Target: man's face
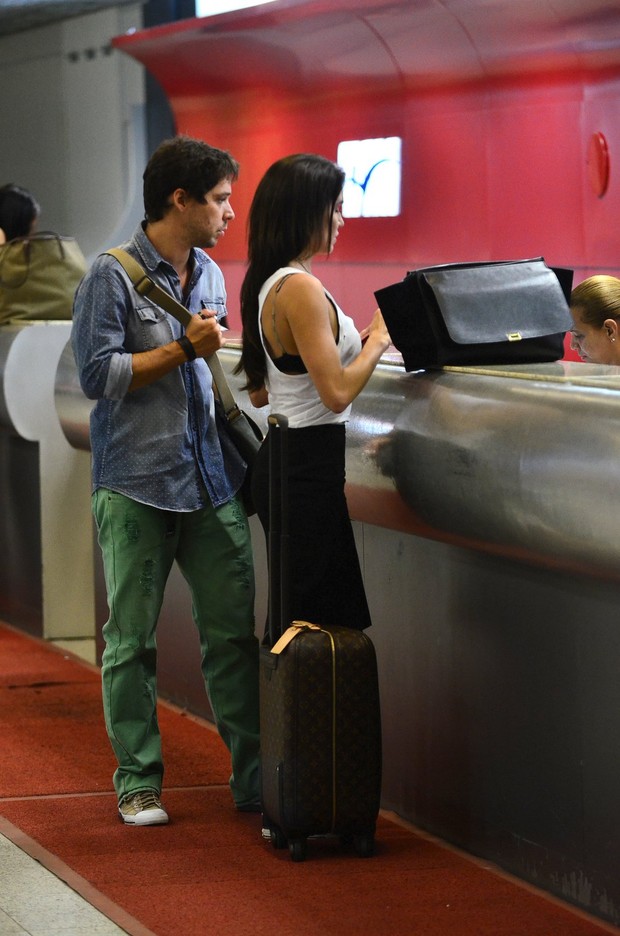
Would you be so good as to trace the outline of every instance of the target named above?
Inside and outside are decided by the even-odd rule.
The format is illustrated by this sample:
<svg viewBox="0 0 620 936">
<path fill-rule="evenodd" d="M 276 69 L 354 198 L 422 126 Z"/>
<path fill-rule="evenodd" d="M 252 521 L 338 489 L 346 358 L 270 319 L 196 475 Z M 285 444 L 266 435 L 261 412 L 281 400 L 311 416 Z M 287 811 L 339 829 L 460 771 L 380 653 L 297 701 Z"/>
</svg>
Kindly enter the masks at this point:
<svg viewBox="0 0 620 936">
<path fill-rule="evenodd" d="M 206 194 L 204 203 L 189 199 L 187 203 L 185 219 L 192 246 L 203 248 L 213 248 L 225 232 L 229 223 L 235 216 L 230 203 L 232 189 L 231 180 L 223 179 Z"/>
</svg>

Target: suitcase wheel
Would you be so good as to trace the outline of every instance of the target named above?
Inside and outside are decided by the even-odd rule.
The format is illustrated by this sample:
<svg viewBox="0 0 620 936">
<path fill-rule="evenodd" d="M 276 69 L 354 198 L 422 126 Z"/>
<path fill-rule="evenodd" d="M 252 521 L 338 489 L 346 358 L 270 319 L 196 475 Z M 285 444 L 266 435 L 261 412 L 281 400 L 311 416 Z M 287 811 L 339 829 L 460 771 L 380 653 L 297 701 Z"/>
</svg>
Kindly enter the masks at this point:
<svg viewBox="0 0 620 936">
<path fill-rule="evenodd" d="M 374 833 L 365 833 L 363 834 L 358 834 L 353 836 L 353 844 L 358 857 L 365 858 L 371 857 L 374 853 Z"/>
<path fill-rule="evenodd" d="M 286 837 L 278 825 L 269 822 L 270 839 L 271 843 L 274 848 L 279 849 L 285 848 L 287 844 L 287 840 Z"/>
<path fill-rule="evenodd" d="M 292 860 L 298 862 L 304 861 L 306 857 L 306 840 L 297 838 L 289 840 L 289 850 Z"/>
</svg>

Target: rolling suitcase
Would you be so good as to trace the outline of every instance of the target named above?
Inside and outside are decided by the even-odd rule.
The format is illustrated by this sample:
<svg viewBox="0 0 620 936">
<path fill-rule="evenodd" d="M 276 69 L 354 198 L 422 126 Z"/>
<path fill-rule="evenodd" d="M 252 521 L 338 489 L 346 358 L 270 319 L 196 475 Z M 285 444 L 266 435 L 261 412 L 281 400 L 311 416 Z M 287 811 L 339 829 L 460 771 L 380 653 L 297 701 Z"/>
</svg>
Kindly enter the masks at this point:
<svg viewBox="0 0 620 936">
<path fill-rule="evenodd" d="M 304 860 L 309 836 L 338 835 L 345 844 L 351 843 L 362 858 L 373 854 L 381 784 L 381 739 L 379 693 L 375 650 L 369 638 L 361 631 L 336 626 L 322 627 L 312 622 L 294 622 L 288 627 L 288 545 L 287 420 L 281 416 L 269 416 L 270 499 L 268 643 L 260 648 L 260 674 L 261 788 L 264 827 L 269 829 L 274 848 L 288 847 L 294 861 Z M 275 457 L 280 458 L 280 491 L 274 491 Z"/>
</svg>

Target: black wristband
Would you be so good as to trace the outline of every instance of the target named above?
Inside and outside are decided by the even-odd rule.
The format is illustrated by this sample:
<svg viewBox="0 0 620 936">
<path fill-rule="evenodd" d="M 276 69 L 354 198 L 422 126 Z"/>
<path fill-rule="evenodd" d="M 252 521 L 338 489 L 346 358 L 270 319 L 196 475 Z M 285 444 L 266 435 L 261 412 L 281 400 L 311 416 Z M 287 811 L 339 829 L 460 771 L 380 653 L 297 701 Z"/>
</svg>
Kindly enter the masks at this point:
<svg viewBox="0 0 620 936">
<path fill-rule="evenodd" d="M 184 352 L 188 361 L 192 361 L 196 359 L 196 353 L 193 345 L 189 338 L 185 335 L 183 335 L 176 340 Z"/>
</svg>

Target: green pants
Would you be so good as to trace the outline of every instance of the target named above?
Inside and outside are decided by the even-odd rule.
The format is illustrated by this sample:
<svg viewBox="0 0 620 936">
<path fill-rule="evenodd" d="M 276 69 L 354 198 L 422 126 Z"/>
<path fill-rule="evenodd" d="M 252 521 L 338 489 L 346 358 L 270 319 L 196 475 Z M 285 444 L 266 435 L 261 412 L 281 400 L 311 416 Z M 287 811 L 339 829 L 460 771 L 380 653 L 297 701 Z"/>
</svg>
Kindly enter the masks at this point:
<svg viewBox="0 0 620 936">
<path fill-rule="evenodd" d="M 102 488 L 93 494 L 93 507 L 103 559 L 110 616 L 103 629 L 105 645 L 102 661 L 103 702 L 107 731 L 118 762 L 113 782 L 119 799 L 145 787 L 161 791 L 164 770 L 157 716 L 156 628 L 168 576 L 175 560 L 189 585 L 193 603 L 193 616 L 199 633 L 204 681 L 218 731 L 232 754 L 231 790 L 237 806 L 258 801 L 259 716 L 258 711 L 258 643 L 254 633 L 254 576 L 249 527 L 245 513 L 237 498 L 216 510 L 210 506 L 191 513 L 167 512 L 142 504 Z"/>
</svg>

